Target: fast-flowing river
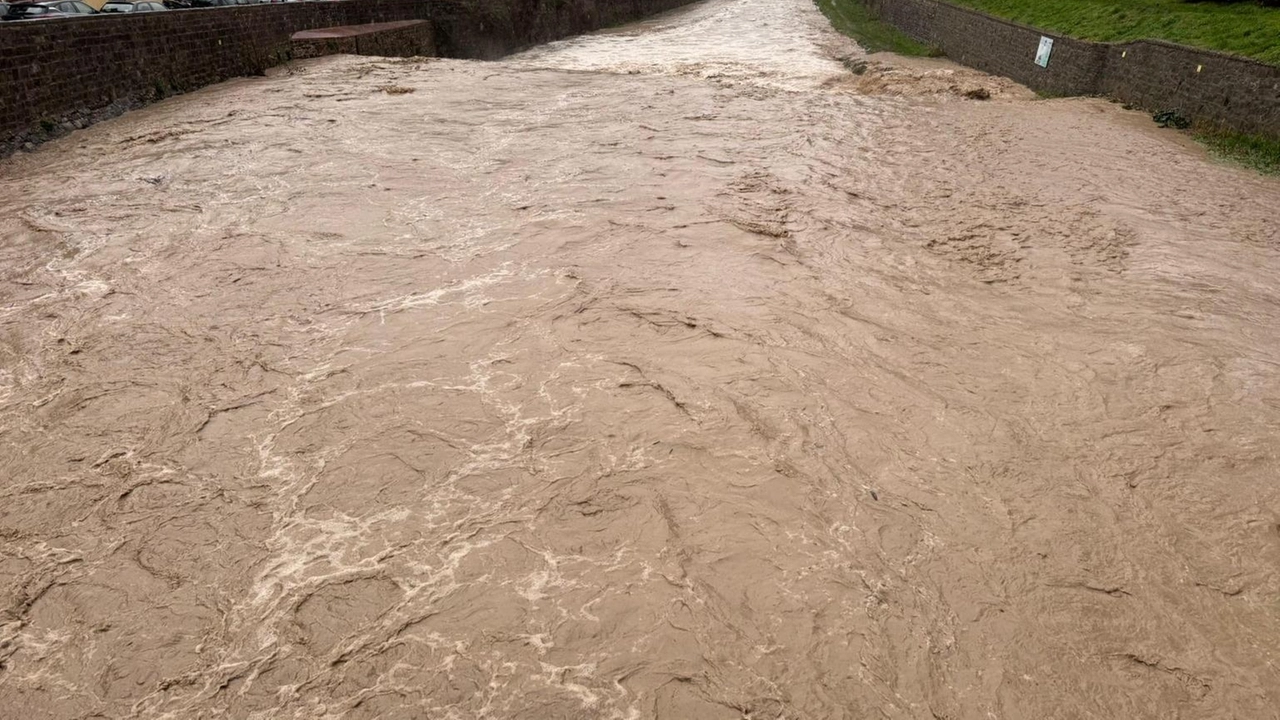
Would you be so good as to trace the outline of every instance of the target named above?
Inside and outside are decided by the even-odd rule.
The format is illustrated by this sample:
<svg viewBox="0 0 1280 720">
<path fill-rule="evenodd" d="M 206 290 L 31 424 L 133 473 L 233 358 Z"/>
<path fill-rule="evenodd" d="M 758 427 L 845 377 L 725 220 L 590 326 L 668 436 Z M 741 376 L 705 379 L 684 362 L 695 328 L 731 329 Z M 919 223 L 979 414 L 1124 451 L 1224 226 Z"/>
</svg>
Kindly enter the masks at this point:
<svg viewBox="0 0 1280 720">
<path fill-rule="evenodd" d="M 1280 183 L 1213 160 L 1181 136 L 1102 99 L 1043 100 L 1016 85 L 940 61 L 867 57 L 832 31 L 808 0 L 714 0 L 636 26 L 556 43 L 498 62 L 327 57 L 167 100 L 0 163 L 0 717 L 300 720 L 432 718 L 779 719 L 1273 718 L 1280 700 Z"/>
</svg>

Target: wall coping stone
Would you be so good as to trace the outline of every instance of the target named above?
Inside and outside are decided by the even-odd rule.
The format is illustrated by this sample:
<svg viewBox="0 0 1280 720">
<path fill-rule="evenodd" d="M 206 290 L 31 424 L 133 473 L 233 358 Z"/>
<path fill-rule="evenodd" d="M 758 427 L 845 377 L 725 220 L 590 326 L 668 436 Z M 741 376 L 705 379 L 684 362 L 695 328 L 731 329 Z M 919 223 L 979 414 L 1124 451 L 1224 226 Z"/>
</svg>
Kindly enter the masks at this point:
<svg viewBox="0 0 1280 720">
<path fill-rule="evenodd" d="M 399 21 L 340 26 L 294 32 L 291 37 L 292 41 L 347 38 L 406 28 L 426 24 L 425 20 L 407 20 Z"/>
</svg>

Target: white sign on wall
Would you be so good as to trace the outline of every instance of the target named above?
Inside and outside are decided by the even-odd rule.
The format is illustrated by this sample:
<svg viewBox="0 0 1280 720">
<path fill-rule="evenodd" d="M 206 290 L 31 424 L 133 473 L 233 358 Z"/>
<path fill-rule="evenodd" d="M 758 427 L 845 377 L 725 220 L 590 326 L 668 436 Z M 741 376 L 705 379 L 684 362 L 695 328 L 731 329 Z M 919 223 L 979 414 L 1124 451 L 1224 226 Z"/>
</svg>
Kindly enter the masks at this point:
<svg viewBox="0 0 1280 720">
<path fill-rule="evenodd" d="M 1053 47 L 1053 39 L 1048 37 L 1042 36 L 1040 39 L 1039 46 L 1035 58 L 1035 63 L 1041 67 L 1047 67 Z"/>
</svg>

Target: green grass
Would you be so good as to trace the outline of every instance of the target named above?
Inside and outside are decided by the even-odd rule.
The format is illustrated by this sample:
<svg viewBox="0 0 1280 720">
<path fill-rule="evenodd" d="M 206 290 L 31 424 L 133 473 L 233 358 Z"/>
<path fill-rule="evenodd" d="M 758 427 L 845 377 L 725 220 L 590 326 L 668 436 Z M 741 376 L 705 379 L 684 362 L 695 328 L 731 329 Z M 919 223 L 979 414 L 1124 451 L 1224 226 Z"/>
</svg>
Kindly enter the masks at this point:
<svg viewBox="0 0 1280 720">
<path fill-rule="evenodd" d="M 956 3 L 1037 27 L 1084 39 L 1102 41 L 1125 41 L 1141 39 L 1158 39 L 1250 57 L 1280 66 L 1280 7 L 1263 7 L 1252 2 L 1188 2 L 1184 0 L 950 0 Z"/>
<path fill-rule="evenodd" d="M 1280 175 L 1280 140 L 1232 132 L 1218 131 L 1195 132 L 1195 139 L 1206 146 L 1212 154 L 1254 169 L 1265 174 Z"/>
<path fill-rule="evenodd" d="M 868 52 L 891 51 L 902 55 L 925 56 L 933 56 L 938 54 L 935 49 L 911 39 L 893 27 L 877 19 L 860 0 L 815 0 L 818 7 L 828 18 L 835 29 L 843 34 L 852 38 Z"/>
</svg>

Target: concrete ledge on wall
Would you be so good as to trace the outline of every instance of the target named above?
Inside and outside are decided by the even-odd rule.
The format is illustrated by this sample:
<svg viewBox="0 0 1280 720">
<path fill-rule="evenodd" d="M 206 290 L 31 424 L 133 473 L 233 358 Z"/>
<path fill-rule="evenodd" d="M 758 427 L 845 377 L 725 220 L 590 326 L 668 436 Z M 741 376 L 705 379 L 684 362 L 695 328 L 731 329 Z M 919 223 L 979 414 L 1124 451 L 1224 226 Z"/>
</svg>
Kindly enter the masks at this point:
<svg viewBox="0 0 1280 720">
<path fill-rule="evenodd" d="M 290 39 L 293 59 L 302 59 L 342 53 L 348 54 L 393 57 L 434 56 L 436 51 L 431 24 L 422 20 L 401 21 L 332 27 L 295 32 Z"/>
<path fill-rule="evenodd" d="M 938 47 L 951 59 L 970 67 L 1011 78 L 1039 92 L 1055 95 L 1104 95 L 1147 110 L 1176 109 L 1195 121 L 1242 132 L 1280 137 L 1280 67 L 1236 56 L 1154 40 L 1117 44 L 1077 40 L 937 0 L 864 0 L 879 17 L 916 40 Z M 1042 36 L 1054 40 L 1047 66 L 1036 65 L 1035 58 Z"/>
</svg>

